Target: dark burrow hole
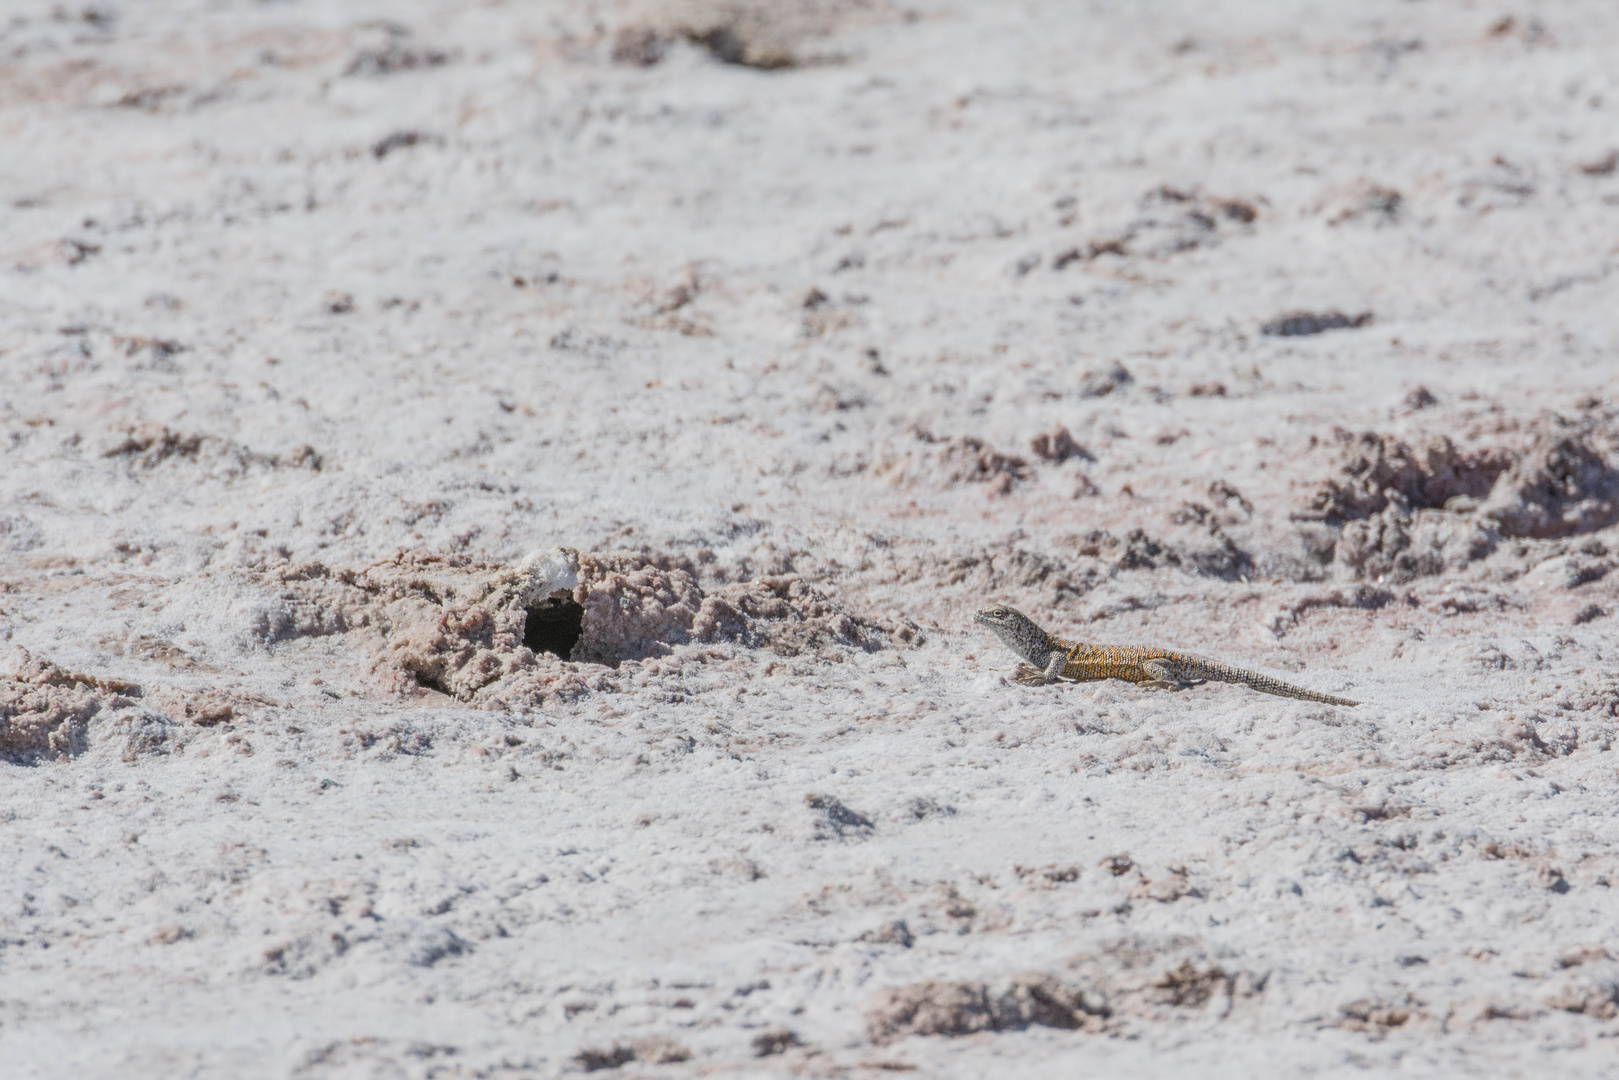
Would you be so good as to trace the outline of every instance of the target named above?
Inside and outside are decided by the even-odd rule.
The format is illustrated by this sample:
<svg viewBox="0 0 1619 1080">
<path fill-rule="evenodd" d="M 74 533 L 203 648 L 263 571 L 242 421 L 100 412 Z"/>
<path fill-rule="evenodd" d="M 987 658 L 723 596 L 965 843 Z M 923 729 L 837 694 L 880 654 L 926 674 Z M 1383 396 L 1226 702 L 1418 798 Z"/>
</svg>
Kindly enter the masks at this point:
<svg viewBox="0 0 1619 1080">
<path fill-rule="evenodd" d="M 553 597 L 527 608 L 523 644 L 537 655 L 547 651 L 567 661 L 582 632 L 583 607 L 570 598 L 557 598 Z"/>
<path fill-rule="evenodd" d="M 414 673 L 414 680 L 419 687 L 441 693 L 451 697 L 455 696 L 453 690 L 440 680 L 426 673 L 418 671 Z"/>
</svg>

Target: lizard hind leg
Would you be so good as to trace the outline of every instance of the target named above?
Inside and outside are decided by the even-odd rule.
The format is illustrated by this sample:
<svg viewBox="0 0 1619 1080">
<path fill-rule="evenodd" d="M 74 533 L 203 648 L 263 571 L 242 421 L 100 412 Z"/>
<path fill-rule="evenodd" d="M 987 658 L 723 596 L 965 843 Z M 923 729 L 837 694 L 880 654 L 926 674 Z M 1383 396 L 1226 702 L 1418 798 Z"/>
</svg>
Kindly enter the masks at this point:
<svg viewBox="0 0 1619 1080">
<path fill-rule="evenodd" d="M 1141 668 L 1151 678 L 1139 684 L 1144 687 L 1153 689 L 1182 690 L 1201 684 L 1204 680 L 1188 680 L 1184 678 L 1179 667 L 1170 661 L 1160 658 L 1143 661 Z"/>
</svg>

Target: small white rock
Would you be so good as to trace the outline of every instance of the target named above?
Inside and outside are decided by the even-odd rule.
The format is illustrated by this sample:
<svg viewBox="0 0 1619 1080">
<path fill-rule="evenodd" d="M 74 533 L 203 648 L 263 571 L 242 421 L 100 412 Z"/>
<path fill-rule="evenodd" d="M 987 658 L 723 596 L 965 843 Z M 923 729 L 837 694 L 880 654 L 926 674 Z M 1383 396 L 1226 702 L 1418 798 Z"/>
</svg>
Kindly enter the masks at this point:
<svg viewBox="0 0 1619 1080">
<path fill-rule="evenodd" d="M 536 603 L 560 592 L 571 592 L 578 584 L 579 555 L 575 548 L 553 547 L 549 549 L 532 551 L 522 559 L 517 568 L 519 599 L 525 605 Z"/>
</svg>

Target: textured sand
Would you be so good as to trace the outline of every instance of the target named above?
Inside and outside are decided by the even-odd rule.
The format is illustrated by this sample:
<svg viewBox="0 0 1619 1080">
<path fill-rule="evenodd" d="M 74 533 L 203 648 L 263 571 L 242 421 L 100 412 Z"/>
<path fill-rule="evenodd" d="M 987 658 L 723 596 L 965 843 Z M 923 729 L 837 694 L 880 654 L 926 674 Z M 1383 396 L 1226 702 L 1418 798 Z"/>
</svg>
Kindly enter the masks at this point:
<svg viewBox="0 0 1619 1080">
<path fill-rule="evenodd" d="M 883 1076 L 1609 1075 L 1619 1023 L 1619 671 L 1619 12 L 1609 3 L 884 4 L 148 3 L 85 7 L 16 0 L 0 20 L 0 809 L 0 1072 L 19 1077 L 537 1077 L 616 1068 L 626 1075 Z M 1165 695 L 1114 682 L 1029 689 L 971 610 L 1007 601 L 1069 638 L 1173 645 L 1366 703 L 1350 711 L 1213 686 Z M 532 621 L 577 603 L 582 632 L 571 662 L 524 646 Z"/>
</svg>

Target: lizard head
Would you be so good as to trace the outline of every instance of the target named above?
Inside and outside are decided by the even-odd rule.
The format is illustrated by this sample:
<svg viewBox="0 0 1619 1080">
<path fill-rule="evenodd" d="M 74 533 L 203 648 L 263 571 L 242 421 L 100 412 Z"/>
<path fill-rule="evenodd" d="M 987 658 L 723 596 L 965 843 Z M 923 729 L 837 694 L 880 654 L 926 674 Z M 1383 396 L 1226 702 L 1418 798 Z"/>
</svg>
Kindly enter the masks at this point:
<svg viewBox="0 0 1619 1080">
<path fill-rule="evenodd" d="M 976 610 L 973 621 L 992 628 L 1009 625 L 1014 618 L 1024 618 L 1021 614 L 1014 609 L 1001 605 L 990 605 Z"/>
<path fill-rule="evenodd" d="M 979 608 L 974 615 L 974 621 L 992 630 L 1007 646 L 1026 658 L 1045 645 L 1046 635 L 1034 622 L 1015 609 L 999 604 Z"/>
</svg>

